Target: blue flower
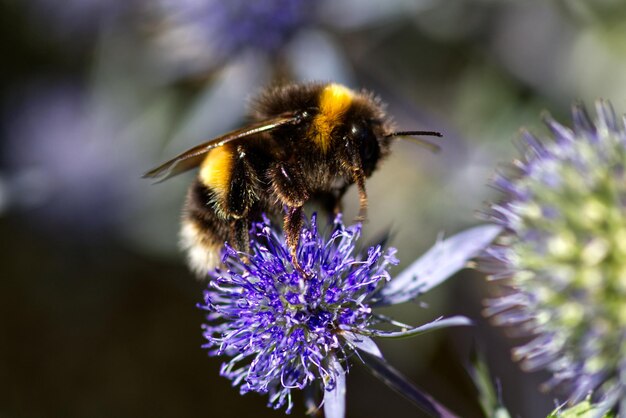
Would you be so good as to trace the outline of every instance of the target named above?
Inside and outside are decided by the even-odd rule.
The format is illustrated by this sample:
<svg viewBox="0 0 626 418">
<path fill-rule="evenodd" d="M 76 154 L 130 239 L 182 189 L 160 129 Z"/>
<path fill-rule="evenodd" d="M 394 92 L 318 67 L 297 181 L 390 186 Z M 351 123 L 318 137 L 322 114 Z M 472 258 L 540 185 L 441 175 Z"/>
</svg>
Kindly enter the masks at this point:
<svg viewBox="0 0 626 418">
<path fill-rule="evenodd" d="M 213 64 L 226 61 L 244 50 L 253 50 L 272 55 L 278 52 L 298 32 L 315 22 L 315 10 L 319 1 L 315 0 L 260 0 L 252 2 L 244 0 L 233 0 L 229 1 L 213 0 L 198 1 L 192 0 L 158 0 L 156 12 L 162 15 L 164 32 L 161 34 L 164 45 L 182 45 L 183 49 L 173 53 L 188 61 L 207 60 Z M 199 65 L 209 64 L 206 62 Z"/>
<path fill-rule="evenodd" d="M 74 83 L 36 84 L 22 94 L 10 116 L 6 118 L 9 134 L 1 150 L 11 158 L 7 160 L 6 181 L 9 186 L 8 205 L 13 209 L 21 210 L 46 228 L 63 228 L 64 235 L 85 236 L 85 231 L 107 233 L 128 220 L 139 200 L 135 198 L 140 192 L 141 186 L 136 174 L 138 163 L 142 162 L 146 151 L 130 140 L 126 131 L 131 118 L 122 114 L 102 93 Z M 129 115 L 132 109 L 125 109 Z"/>
<path fill-rule="evenodd" d="M 527 147 L 523 158 L 514 162 L 515 172 L 508 176 L 498 175 L 494 182 L 506 194 L 502 201 L 491 206 L 491 219 L 505 228 L 505 232 L 489 250 L 484 265 L 501 284 L 502 295 L 487 302 L 486 313 L 498 324 L 516 327 L 522 334 L 531 336 L 531 341 L 515 349 L 513 354 L 527 370 L 547 369 L 553 376 L 545 385 L 546 389 L 561 387 L 571 404 L 581 401 L 593 392 L 592 402 L 599 401 L 609 409 L 619 402 L 626 402 L 626 223 L 626 131 L 607 102 L 601 101 L 597 103 L 597 117 L 594 123 L 581 106 L 573 109 L 574 130 L 564 127 L 548 117 L 546 121 L 553 135 L 553 140 L 540 140 L 528 133 L 523 134 Z"/>
<path fill-rule="evenodd" d="M 384 2 L 372 1 L 358 2 L 358 8 L 352 0 L 228 0 L 157 0 L 146 6 L 146 27 L 153 29 L 149 33 L 156 56 L 161 63 L 158 68 L 168 78 L 191 78 L 197 81 L 205 81 L 209 72 L 227 69 L 227 77 L 236 77 L 239 84 L 243 84 L 245 79 L 256 80 L 251 85 L 241 87 L 245 95 L 260 84 L 277 79 L 310 80 L 334 80 L 348 85 L 352 79 L 352 72 L 337 40 L 342 34 L 359 30 L 367 32 L 368 27 L 383 25 L 388 27 L 410 18 L 421 11 L 429 9 L 427 1 L 388 0 Z M 227 87 L 231 96 L 233 83 L 231 79 Z M 212 82 L 221 83 L 220 77 L 211 77 Z"/>
<path fill-rule="evenodd" d="M 394 249 L 383 250 L 380 245 L 372 246 L 363 256 L 355 250 L 361 229 L 360 224 L 346 227 L 337 216 L 327 238 L 317 230 L 314 216 L 301 232 L 297 256 L 301 269 L 294 268 L 283 237 L 271 228 L 268 220 L 254 224 L 251 233 L 251 254 L 242 254 L 226 246 L 223 262 L 224 268 L 213 273 L 201 307 L 209 312 L 204 332 L 210 354 L 232 357 L 221 367 L 221 373 L 239 387 L 242 394 L 252 391 L 269 394 L 268 405 L 277 408 L 285 407 L 288 413 L 293 407 L 291 392 L 316 384 L 324 388 L 324 406 L 327 416 L 343 416 L 345 377 L 350 359 L 356 354 L 386 383 L 398 389 L 424 409 L 435 410 L 442 408 L 416 390 L 406 391 L 412 386 L 385 362 L 372 337 L 406 337 L 450 325 L 465 325 L 470 322 L 464 317 L 440 319 L 416 328 L 399 323 L 374 313 L 372 307 L 410 301 L 464 266 L 467 260 L 487 245 L 499 229 L 492 227 L 477 228 L 440 243 L 416 264 L 395 279 L 391 279 L 387 268 L 398 263 Z M 382 331 L 377 327 L 382 324 L 398 328 L 393 331 Z"/>
</svg>

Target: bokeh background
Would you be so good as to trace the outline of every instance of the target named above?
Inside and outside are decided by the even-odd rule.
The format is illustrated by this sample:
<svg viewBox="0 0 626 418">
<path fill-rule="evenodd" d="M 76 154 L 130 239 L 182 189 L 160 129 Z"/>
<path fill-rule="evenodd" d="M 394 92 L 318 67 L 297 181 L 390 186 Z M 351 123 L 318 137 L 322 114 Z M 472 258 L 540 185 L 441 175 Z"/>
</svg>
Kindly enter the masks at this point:
<svg viewBox="0 0 626 418">
<path fill-rule="evenodd" d="M 396 273 L 431 246 L 441 232 L 449 235 L 480 222 L 476 214 L 498 194 L 486 185 L 495 167 L 516 157 L 515 140 L 522 126 L 542 135 L 540 113 L 546 109 L 558 120 L 568 123 L 570 103 L 579 99 L 591 105 L 599 97 L 610 99 L 620 114 L 626 110 L 626 7 L 623 0 L 578 1 L 574 0 L 386 0 L 1 0 L 0 123 L 0 417 L 281 417 L 284 412 L 267 409 L 262 395 L 241 396 L 218 374 L 220 361 L 201 350 L 203 314 L 197 307 L 204 285 L 189 274 L 177 245 L 179 212 L 191 172 L 156 186 L 139 178 L 145 170 L 189 147 L 244 123 L 246 101 L 265 85 L 280 82 L 327 79 L 374 91 L 385 101 L 400 128 L 442 130 L 441 152 L 435 155 L 409 142 L 396 142 L 391 157 L 368 182 L 371 207 L 364 237 L 371 240 L 389 230 L 402 262 Z M 541 417 L 554 407 L 558 394 L 543 394 L 536 388 L 545 376 L 522 373 L 510 359 L 509 348 L 519 343 L 481 319 L 481 301 L 490 293 L 481 274 L 467 270 L 413 304 L 393 309 L 392 315 L 415 325 L 441 315 L 464 314 L 476 320 L 476 327 L 443 331 L 408 340 L 381 342 L 383 351 L 392 364 L 462 417 L 482 417 L 468 365 L 472 352 L 481 352 L 512 416 Z M 355 364 L 348 377 L 348 417 L 421 416 L 419 411 Z M 348 219 L 356 214 L 358 200 L 353 189 L 344 200 Z M 302 417 L 305 408 L 297 406 L 292 415 Z"/>
</svg>

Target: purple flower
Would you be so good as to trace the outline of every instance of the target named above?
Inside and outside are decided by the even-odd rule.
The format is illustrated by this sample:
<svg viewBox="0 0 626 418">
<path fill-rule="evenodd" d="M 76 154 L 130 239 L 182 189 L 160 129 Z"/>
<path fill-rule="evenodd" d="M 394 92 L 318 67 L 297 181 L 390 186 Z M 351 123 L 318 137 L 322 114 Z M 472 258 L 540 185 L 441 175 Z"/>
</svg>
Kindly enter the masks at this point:
<svg viewBox="0 0 626 418">
<path fill-rule="evenodd" d="M 227 245 L 223 260 L 225 268 L 214 272 L 201 307 L 209 312 L 203 329 L 210 355 L 223 355 L 231 357 L 221 368 L 221 373 L 239 387 L 242 394 L 252 391 L 269 394 L 269 406 L 292 410 L 291 392 L 316 384 L 324 389 L 324 406 L 327 417 L 343 417 L 346 373 L 349 367 L 349 360 L 356 355 L 384 381 L 430 412 L 445 410 L 414 387 L 385 362 L 372 337 L 406 337 L 447 326 L 470 324 L 466 317 L 441 318 L 417 328 L 402 324 L 374 313 L 372 308 L 411 300 L 465 265 L 466 261 L 487 245 L 499 229 L 491 226 L 472 230 L 440 243 L 415 265 L 395 280 L 390 277 L 387 268 L 398 263 L 394 249 L 383 250 L 380 245 L 372 246 L 363 255 L 355 250 L 362 225 L 345 227 L 337 216 L 328 235 L 319 233 L 314 216 L 302 231 L 297 256 L 302 270 L 294 268 L 283 237 L 270 227 L 269 220 L 254 224 L 251 233 L 251 254 L 241 254 Z M 391 331 L 379 330 L 381 324 L 397 328 Z M 450 254 L 450 268 L 441 268 Z M 392 285 L 397 280 L 404 281 L 400 289 Z M 458 250 L 458 254 L 451 254 L 450 249 Z"/>
<path fill-rule="evenodd" d="M 37 85 L 16 102 L 15 109 L 7 118 L 9 130 L 8 138 L 3 148 L 7 155 L 6 176 L 9 187 L 8 200 L 13 209 L 23 210 L 42 225 L 60 227 L 81 236 L 87 232 L 103 232 L 121 224 L 131 213 L 136 202 L 133 197 L 141 185 L 137 175 L 137 166 L 143 156 L 139 147 L 124 136 L 124 129 L 129 122 L 105 100 L 87 89 L 74 84 Z"/>
<path fill-rule="evenodd" d="M 486 313 L 499 325 L 514 326 L 522 335 L 531 336 L 531 341 L 515 349 L 513 354 L 527 370 L 547 369 L 553 376 L 544 386 L 548 389 L 561 387 L 570 403 L 580 402 L 593 392 L 592 401 L 599 401 L 609 409 L 617 403 L 626 403 L 626 280 L 626 131 L 622 122 L 616 118 L 609 103 L 598 101 L 596 121 L 592 121 L 582 107 L 576 106 L 573 111 L 574 130 L 561 125 L 548 117 L 546 122 L 554 138 L 549 140 L 540 140 L 528 133 L 523 134 L 527 145 L 523 158 L 514 162 L 514 173 L 507 176 L 498 175 L 494 183 L 506 194 L 502 201 L 491 206 L 490 218 L 506 231 L 487 251 L 488 256 L 483 265 L 501 285 L 501 296 L 487 301 Z"/>
<path fill-rule="evenodd" d="M 212 64 L 222 62 L 244 50 L 252 50 L 273 54 L 280 50 L 295 34 L 313 22 L 318 1 L 310 0 L 261 0 L 252 2 L 244 0 L 223 1 L 219 0 L 159 0 L 156 12 L 162 16 L 164 30 L 160 35 L 161 42 L 165 45 L 185 45 L 178 51 L 172 51 L 183 61 L 209 60 Z"/>
</svg>

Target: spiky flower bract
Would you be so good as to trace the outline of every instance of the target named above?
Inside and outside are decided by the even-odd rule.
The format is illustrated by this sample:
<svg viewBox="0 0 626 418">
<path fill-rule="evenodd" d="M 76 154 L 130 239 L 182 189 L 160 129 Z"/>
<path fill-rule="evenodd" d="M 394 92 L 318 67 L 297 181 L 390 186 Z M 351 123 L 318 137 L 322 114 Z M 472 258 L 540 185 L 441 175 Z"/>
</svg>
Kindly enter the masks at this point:
<svg viewBox="0 0 626 418">
<path fill-rule="evenodd" d="M 549 389 L 559 386 L 572 404 L 583 399 L 590 393 L 610 407 L 626 400 L 626 334 L 626 133 L 623 122 L 616 118 L 610 104 L 601 100 L 597 104 L 597 117 L 594 123 L 581 106 L 574 106 L 572 130 L 547 117 L 546 122 L 554 138 L 541 140 L 525 132 L 526 151 L 522 159 L 514 162 L 515 174 L 496 176 L 495 183 L 505 194 L 504 200 L 491 206 L 490 218 L 504 227 L 505 232 L 488 251 L 489 256 L 483 266 L 491 271 L 493 279 L 501 279 L 503 294 L 487 302 L 486 313 L 499 324 L 513 326 L 523 334 L 532 336 L 531 341 L 515 349 L 513 354 L 527 370 L 547 369 L 553 376 L 544 386 Z"/>
<path fill-rule="evenodd" d="M 267 219 L 252 225 L 250 254 L 241 253 L 226 245 L 223 260 L 223 267 L 210 274 L 211 279 L 200 307 L 208 311 L 207 322 L 203 327 L 209 353 L 231 357 L 222 365 L 221 373 L 239 387 L 242 394 L 252 391 L 270 395 L 268 406 L 292 411 L 292 390 L 301 390 L 314 384 L 324 391 L 324 406 L 327 417 L 343 417 L 345 393 L 345 374 L 349 368 L 348 360 L 355 354 L 383 381 L 429 412 L 444 409 L 423 395 L 386 363 L 372 337 L 393 338 L 412 336 L 450 325 L 466 325 L 470 322 L 464 317 L 440 318 L 430 323 L 414 328 L 374 313 L 372 307 L 409 301 L 441 282 L 461 268 L 496 235 L 493 228 L 477 228 L 441 242 L 405 272 L 392 280 L 386 268 L 397 263 L 394 249 L 383 250 L 381 245 L 372 246 L 363 253 L 356 251 L 362 225 L 344 226 L 340 217 L 336 217 L 328 234 L 319 233 L 314 215 L 301 231 L 297 257 L 300 268 L 294 267 L 290 253 L 283 236 L 271 227 Z M 392 331 L 375 329 L 381 322 L 397 329 Z M 448 264 L 441 263 L 444 256 Z"/>
</svg>

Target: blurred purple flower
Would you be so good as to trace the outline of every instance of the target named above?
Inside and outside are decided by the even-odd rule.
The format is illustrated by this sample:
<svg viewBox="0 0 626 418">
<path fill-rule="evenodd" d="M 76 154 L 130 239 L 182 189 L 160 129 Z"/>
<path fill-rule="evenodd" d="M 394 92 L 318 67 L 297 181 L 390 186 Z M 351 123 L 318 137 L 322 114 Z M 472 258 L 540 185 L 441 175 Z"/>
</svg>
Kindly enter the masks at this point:
<svg viewBox="0 0 626 418">
<path fill-rule="evenodd" d="M 383 250 L 380 245 L 371 247 L 362 255 L 355 251 L 362 225 L 345 227 L 337 216 L 328 237 L 318 232 L 315 215 L 301 232 L 297 257 L 302 270 L 294 268 L 284 238 L 274 231 L 267 220 L 254 224 L 251 233 L 251 254 L 241 254 L 227 245 L 223 260 L 225 267 L 210 274 L 212 278 L 200 307 L 208 311 L 204 334 L 211 355 L 225 355 L 232 358 L 222 365 L 221 373 L 239 387 L 242 394 L 252 391 L 269 394 L 268 405 L 277 408 L 285 407 L 288 414 L 293 407 L 291 391 L 318 385 L 324 390 L 324 408 L 327 417 L 342 417 L 345 409 L 345 374 L 348 370 L 348 360 L 356 355 L 382 380 L 430 413 L 443 414 L 446 410 L 406 380 L 386 362 L 372 337 L 391 338 L 407 337 L 448 326 L 467 325 L 471 322 L 465 317 L 441 318 L 419 327 L 412 327 L 374 313 L 371 308 L 409 301 L 448 278 L 488 244 L 500 229 L 492 226 L 479 227 L 441 242 L 420 261 L 399 277 L 403 284 L 399 288 L 386 270 L 397 263 L 394 249 Z M 378 328 L 382 324 L 397 330 L 383 331 Z"/>
<path fill-rule="evenodd" d="M 196 30 L 204 44 L 211 44 L 215 46 L 220 56 L 230 55 L 246 48 L 255 48 L 271 53 L 282 47 L 296 31 L 303 28 L 311 21 L 313 8 L 318 1 L 302 0 L 263 0 L 252 2 L 241 0 L 225 2 L 217 0 L 207 0 L 203 1 L 191 0 L 174 1 L 170 0 L 162 0 L 165 6 L 170 8 L 175 7 L 176 11 L 169 16 L 180 24 L 184 24 Z"/>
<path fill-rule="evenodd" d="M 180 77 L 197 76 L 233 63 L 239 63 L 242 55 L 253 55 L 254 62 L 249 70 L 262 73 L 269 65 L 282 78 L 307 79 L 329 79 L 346 83 L 350 77 L 346 56 L 335 42 L 333 34 L 373 24 L 379 25 L 405 18 L 426 8 L 430 0 L 407 1 L 403 0 L 392 0 L 381 2 L 374 0 L 270 0 L 249 1 L 243 0 L 222 1 L 217 0 L 159 0 L 146 4 L 148 27 L 153 28 L 153 38 L 159 60 L 167 63 L 169 76 Z"/>
<path fill-rule="evenodd" d="M 103 230 L 116 224 L 130 208 L 133 189 L 138 170 L 136 166 L 139 152 L 131 143 L 123 141 L 121 118 L 104 103 L 93 98 L 74 84 L 33 89 L 16 111 L 11 113 L 9 124 L 10 133 L 5 148 L 9 205 L 26 211 L 48 226 L 54 225 L 75 231 L 92 230 Z"/>
<path fill-rule="evenodd" d="M 159 0 L 155 6 L 156 13 L 163 21 L 162 41 L 173 46 L 171 52 L 183 61 L 195 61 L 207 66 L 223 63 L 244 50 L 253 50 L 271 55 L 279 51 L 293 36 L 296 32 L 305 28 L 313 23 L 315 18 L 315 10 L 319 1 L 315 0 L 261 0 L 252 2 L 244 0 L 221 1 L 217 0 Z"/>
</svg>

